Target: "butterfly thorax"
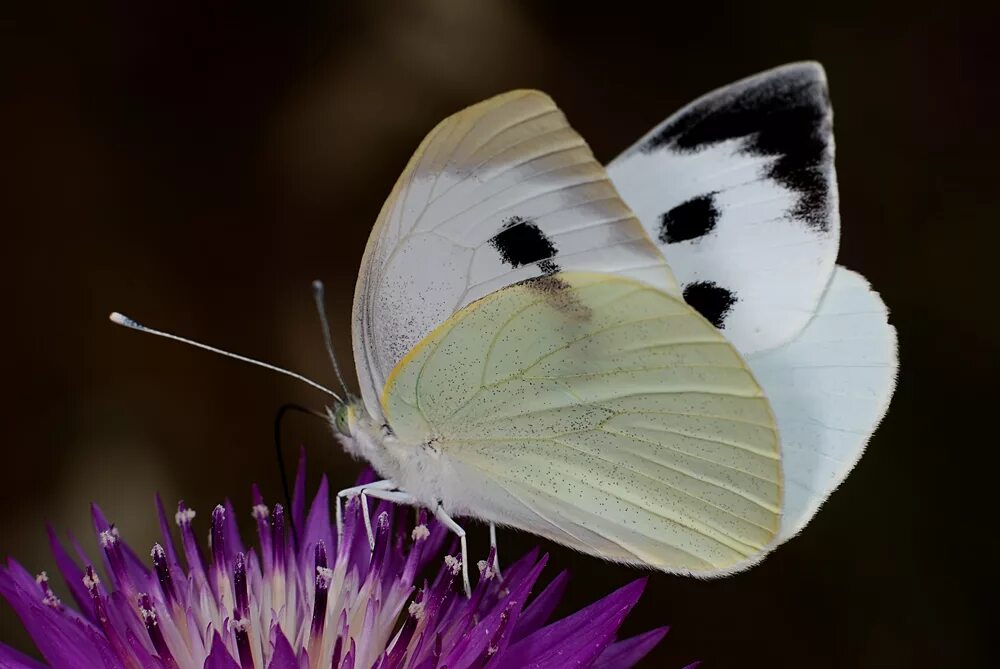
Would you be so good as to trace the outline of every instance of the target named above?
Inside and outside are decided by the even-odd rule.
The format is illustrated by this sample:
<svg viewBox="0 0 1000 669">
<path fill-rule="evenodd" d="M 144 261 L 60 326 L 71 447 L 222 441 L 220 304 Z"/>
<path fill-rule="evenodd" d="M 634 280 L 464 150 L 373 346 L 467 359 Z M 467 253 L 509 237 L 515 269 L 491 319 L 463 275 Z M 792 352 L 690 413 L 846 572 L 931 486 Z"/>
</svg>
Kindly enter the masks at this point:
<svg viewBox="0 0 1000 669">
<path fill-rule="evenodd" d="M 369 414 L 361 400 L 357 399 L 328 412 L 336 436 L 347 453 L 356 458 L 368 462 L 382 479 L 390 479 L 427 507 L 434 508 L 443 498 L 442 473 L 443 464 L 439 451 L 430 444 L 416 444 L 404 442 L 396 436 L 388 425 L 374 418 Z"/>
</svg>

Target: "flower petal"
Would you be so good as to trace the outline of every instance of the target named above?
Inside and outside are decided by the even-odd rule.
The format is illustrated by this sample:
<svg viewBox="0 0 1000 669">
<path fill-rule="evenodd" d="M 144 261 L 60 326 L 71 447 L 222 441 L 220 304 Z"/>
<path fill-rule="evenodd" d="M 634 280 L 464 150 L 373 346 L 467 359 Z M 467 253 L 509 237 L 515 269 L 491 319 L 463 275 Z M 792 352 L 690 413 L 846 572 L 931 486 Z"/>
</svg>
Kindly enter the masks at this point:
<svg viewBox="0 0 1000 669">
<path fill-rule="evenodd" d="M 9 559 L 7 568 L 0 568 L 0 591 L 17 613 L 35 644 L 47 662 L 56 667 L 104 668 L 102 649 L 111 654 L 110 647 L 100 634 L 88 635 L 87 630 L 93 628 L 81 618 L 74 619 L 41 604 L 41 592 L 30 575 L 15 561 Z"/>
<path fill-rule="evenodd" d="M 287 638 L 281 630 L 276 627 L 273 636 L 274 649 L 268 669 L 298 669 L 299 664 L 294 651 Z"/>
<path fill-rule="evenodd" d="M 204 669 L 241 669 L 239 664 L 234 660 L 226 648 L 218 632 L 215 632 L 213 639 L 211 651 L 204 664 Z"/>
<path fill-rule="evenodd" d="M 544 555 L 533 567 L 527 575 L 511 586 L 510 594 L 499 603 L 489 615 L 480 619 L 467 634 L 466 638 L 460 640 L 444 662 L 449 667 L 468 667 L 474 659 L 484 654 L 496 658 L 506 649 L 510 638 L 510 632 L 516 625 L 518 616 L 526 601 L 534 584 L 548 560 L 548 555 Z"/>
<path fill-rule="evenodd" d="M 64 549 L 55 532 L 51 526 L 47 526 L 50 549 L 53 554 L 58 568 L 73 598 L 84 615 L 93 621 L 93 607 L 91 598 L 83 583 L 83 571 Z"/>
<path fill-rule="evenodd" d="M 159 494 L 155 494 L 155 498 L 158 520 L 162 536 L 162 541 L 161 545 L 165 551 L 169 565 L 173 568 L 174 566 L 179 564 L 177 553 L 174 546 L 170 529 L 170 524 L 166 512 Z"/>
<path fill-rule="evenodd" d="M 319 488 L 313 500 L 304 525 L 302 525 L 296 520 L 299 537 L 300 560 L 304 562 L 311 562 L 317 543 L 323 541 L 330 555 L 336 553 L 333 534 L 331 530 L 329 495 L 329 484 L 325 474 L 321 480 Z"/>
<path fill-rule="evenodd" d="M 537 630 L 549 620 L 562 598 L 568 585 L 569 579 L 569 572 L 565 570 L 553 579 L 548 585 L 531 603 L 522 613 L 512 635 L 512 641 L 517 641 Z"/>
<path fill-rule="evenodd" d="M 645 657 L 660 641 L 669 632 L 669 627 L 663 627 L 611 644 L 598 658 L 592 669 L 628 669 L 632 667 Z"/>
<path fill-rule="evenodd" d="M 224 502 L 224 507 L 226 511 L 226 521 L 224 525 L 225 536 L 225 540 L 227 548 L 227 557 L 229 560 L 228 564 L 232 564 L 232 558 L 239 553 L 245 553 L 244 545 L 239 531 L 236 514 L 233 505 L 227 497 Z"/>
<path fill-rule="evenodd" d="M 609 644 L 625 616 L 638 600 L 647 580 L 640 579 L 621 588 L 595 603 L 566 618 L 542 628 L 511 646 L 504 658 L 504 666 L 519 667 L 535 666 L 544 667 L 544 663 L 534 664 L 530 662 L 557 661 L 560 656 L 565 660 L 570 656 L 577 657 L 592 654 L 595 658 Z M 558 662 L 554 666 L 564 666 Z"/>
<path fill-rule="evenodd" d="M 0 666 L 4 669 L 48 669 L 45 665 L 9 647 L 0 642 Z"/>
</svg>

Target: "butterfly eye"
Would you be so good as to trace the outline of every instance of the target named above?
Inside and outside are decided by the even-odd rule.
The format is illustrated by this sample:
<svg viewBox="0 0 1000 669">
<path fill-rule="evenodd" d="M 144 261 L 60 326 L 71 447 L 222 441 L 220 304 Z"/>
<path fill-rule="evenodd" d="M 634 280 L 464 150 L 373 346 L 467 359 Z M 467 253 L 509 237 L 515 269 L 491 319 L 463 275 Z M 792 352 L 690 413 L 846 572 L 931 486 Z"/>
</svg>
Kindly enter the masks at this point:
<svg viewBox="0 0 1000 669">
<path fill-rule="evenodd" d="M 349 410 L 347 404 L 341 404 L 336 407 L 334 418 L 335 429 L 341 434 L 345 436 L 351 436 L 348 415 Z"/>
</svg>

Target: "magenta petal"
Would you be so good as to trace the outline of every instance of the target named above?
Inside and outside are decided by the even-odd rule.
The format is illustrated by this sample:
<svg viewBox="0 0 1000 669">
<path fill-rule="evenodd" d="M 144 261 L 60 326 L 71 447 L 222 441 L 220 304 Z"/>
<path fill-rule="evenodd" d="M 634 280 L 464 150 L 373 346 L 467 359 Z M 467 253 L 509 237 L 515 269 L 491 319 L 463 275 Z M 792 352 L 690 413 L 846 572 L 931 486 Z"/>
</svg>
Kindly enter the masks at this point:
<svg viewBox="0 0 1000 669">
<path fill-rule="evenodd" d="M 300 560 L 305 561 L 310 560 L 315 551 L 315 546 L 322 540 L 329 554 L 336 553 L 331 527 L 329 496 L 329 484 L 325 474 L 321 480 L 319 488 L 313 500 L 304 525 L 296 525 L 299 536 Z"/>
<path fill-rule="evenodd" d="M 241 669 L 239 664 L 232 658 L 217 631 L 214 635 L 211 650 L 204 664 L 204 669 Z"/>
<path fill-rule="evenodd" d="M 252 485 L 253 516 L 256 521 L 260 552 L 263 568 L 266 573 L 270 572 L 272 568 L 272 541 L 270 525 L 270 510 L 262 514 L 258 512 L 258 508 L 263 512 L 267 507 L 256 483 Z"/>
<path fill-rule="evenodd" d="M 628 612 L 625 607 L 605 617 L 594 620 L 583 628 L 569 641 L 533 659 L 524 669 L 567 669 L 579 667 L 591 667 L 596 658 L 600 656 L 612 642 L 618 629 Z"/>
<path fill-rule="evenodd" d="M 99 540 L 101 534 L 110 529 L 110 524 L 100 508 L 96 503 L 91 503 L 91 514 L 94 530 Z M 119 571 L 114 569 L 105 550 L 99 550 L 104 570 L 115 586 L 119 587 L 118 577 L 122 575 Z"/>
<path fill-rule="evenodd" d="M 350 650 L 344 658 L 340 666 L 340 669 L 355 669 L 355 660 L 357 652 L 354 639 L 352 638 L 350 642 Z"/>
<path fill-rule="evenodd" d="M 299 664 L 294 651 L 285 635 L 277 627 L 273 635 L 274 650 L 271 661 L 268 666 L 268 669 L 298 669 Z"/>
<path fill-rule="evenodd" d="M 447 666 L 462 667 L 470 665 L 474 659 L 488 651 L 488 645 L 493 645 L 493 657 L 499 656 L 507 647 L 511 632 L 517 624 L 517 618 L 529 595 L 532 587 L 546 564 L 548 557 L 547 554 L 535 564 L 531 572 L 512 585 L 510 594 L 495 607 L 492 613 L 478 621 L 468 633 L 468 644 L 460 656 L 454 651 L 462 648 L 461 641 L 444 662 Z"/>
<path fill-rule="evenodd" d="M 147 651 L 145 647 L 136 635 L 130 630 L 126 636 L 130 648 L 132 652 L 138 660 L 139 666 L 144 668 L 155 669 L 166 669 L 166 665 L 159 657 L 155 657 Z"/>
<path fill-rule="evenodd" d="M 32 578 L 19 564 L 10 559 L 8 568 L 0 568 L 0 593 L 6 598 L 20 618 L 32 639 L 46 661 L 57 667 L 104 668 L 101 651 L 108 648 L 107 643 L 98 635 L 88 635 L 87 630 L 89 626 L 80 619 L 73 621 L 41 603 L 41 592 Z"/>
<path fill-rule="evenodd" d="M 591 667 L 596 660 L 614 640 L 617 630 L 632 606 L 623 604 L 613 609 L 606 609 L 574 630 L 573 634 L 560 642 L 537 647 L 531 657 L 505 666 L 527 669 L 565 669 Z M 533 636 L 544 636 L 545 629 Z"/>
<path fill-rule="evenodd" d="M 226 511 L 226 521 L 224 525 L 225 539 L 227 550 L 227 556 L 231 566 L 232 557 L 239 553 L 246 553 L 239 531 L 236 514 L 231 501 L 227 498 L 224 502 L 224 507 Z"/>
<path fill-rule="evenodd" d="M 7 669 L 48 669 L 45 665 L 1 643 L 0 644 L 0 668 Z"/>
<path fill-rule="evenodd" d="M 592 639 L 605 638 L 604 631 L 610 628 L 611 634 L 606 636 L 606 645 L 610 643 L 617 628 L 624 616 L 638 600 L 645 585 L 645 579 L 640 579 L 621 588 L 595 603 L 566 618 L 545 627 L 526 637 L 512 646 L 505 657 L 505 666 L 527 666 L 530 658 L 546 657 L 548 649 L 558 649 L 566 652 L 583 644 L 589 644 Z"/>
<path fill-rule="evenodd" d="M 164 549 L 167 557 L 168 563 L 172 567 L 179 564 L 177 554 L 173 542 L 168 518 L 160 496 L 156 493 L 155 502 L 158 519 L 162 536 L 162 543 L 161 545 Z"/>
<path fill-rule="evenodd" d="M 669 627 L 661 627 L 625 640 L 614 643 L 604 650 L 593 665 L 593 669 L 628 669 L 634 666 L 654 648 L 669 631 Z"/>
<path fill-rule="evenodd" d="M 562 598 L 569 583 L 569 572 L 564 570 L 540 593 L 522 613 L 511 637 L 512 641 L 517 641 L 541 628 L 549 620 Z"/>
<path fill-rule="evenodd" d="M 64 549 L 55 532 L 51 526 L 47 526 L 50 549 L 55 558 L 56 564 L 73 598 L 84 615 L 93 620 L 93 608 L 92 601 L 83 584 L 83 571 Z"/>
</svg>

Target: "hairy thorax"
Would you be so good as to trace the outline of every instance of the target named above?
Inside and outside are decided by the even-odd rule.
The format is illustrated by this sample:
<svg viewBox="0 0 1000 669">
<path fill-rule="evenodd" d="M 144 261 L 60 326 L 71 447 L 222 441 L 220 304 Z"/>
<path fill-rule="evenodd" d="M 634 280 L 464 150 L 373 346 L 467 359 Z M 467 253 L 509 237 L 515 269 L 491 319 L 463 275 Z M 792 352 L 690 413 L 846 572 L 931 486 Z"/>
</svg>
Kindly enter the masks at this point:
<svg viewBox="0 0 1000 669">
<path fill-rule="evenodd" d="M 448 460 L 434 442 L 418 443 L 408 443 L 397 438 L 388 426 L 373 420 L 359 400 L 350 406 L 349 419 L 350 437 L 334 431 L 344 450 L 354 457 L 369 462 L 381 478 L 390 479 L 424 506 L 433 510 L 440 502 L 450 512 L 460 512 L 446 482 L 454 479 L 447 475 Z"/>
</svg>

